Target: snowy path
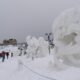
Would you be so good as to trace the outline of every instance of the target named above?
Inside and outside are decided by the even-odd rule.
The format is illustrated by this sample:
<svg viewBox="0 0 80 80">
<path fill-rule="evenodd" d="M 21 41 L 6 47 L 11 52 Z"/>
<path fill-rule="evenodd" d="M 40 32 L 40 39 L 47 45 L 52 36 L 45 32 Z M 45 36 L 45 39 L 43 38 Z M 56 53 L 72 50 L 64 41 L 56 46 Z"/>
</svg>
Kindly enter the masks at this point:
<svg viewBox="0 0 80 80">
<path fill-rule="evenodd" d="M 56 80 L 51 78 L 50 78 L 46 76 L 40 74 L 32 70 L 25 65 L 23 63 L 21 71 L 20 69 L 18 70 L 9 77 L 10 79 L 8 80 Z"/>
<path fill-rule="evenodd" d="M 46 76 L 35 71 L 28 67 L 27 65 L 23 64 L 23 65 L 26 69 L 27 70 L 31 72 L 31 74 L 35 74 L 37 76 L 42 78 L 42 80 L 57 80 L 50 77 Z"/>
<path fill-rule="evenodd" d="M 44 74 L 40 74 L 34 70 L 29 68 L 27 64 L 24 64 L 25 61 L 24 60 L 26 59 L 22 60 L 24 58 L 20 59 L 22 58 L 15 58 L 17 57 L 13 58 L 7 60 L 3 63 L 0 64 L 0 80 L 56 80 L 54 79 L 53 79 L 43 75 Z M 20 66 L 19 63 L 19 59 L 22 63 Z M 24 62 L 23 63 L 23 61 L 24 61 Z"/>
<path fill-rule="evenodd" d="M 26 64 L 24 65 L 28 69 L 29 72 L 31 72 L 31 74 L 34 74 L 34 76 L 40 77 L 41 78 L 41 80 L 51 80 L 52 79 L 52 80 L 80 80 L 80 68 L 76 68 L 76 67 L 70 67 L 68 69 L 65 70 L 59 71 L 58 72 L 51 69 L 51 70 L 50 70 L 51 67 L 48 67 L 49 64 L 46 64 L 49 63 L 49 61 L 51 60 L 51 57 L 42 58 L 42 59 L 36 59 L 34 61 L 30 61 L 30 60 L 24 60 L 22 58 L 23 64 Z M 47 79 L 44 78 L 43 77 L 47 77 Z M 32 80 L 34 80 L 33 78 Z M 40 80 L 40 79 L 37 79 Z M 42 76 L 44 76 L 42 77 Z M 49 70 L 50 70 L 50 71 Z M 52 70 L 52 71 L 51 70 Z M 37 74 L 37 75 L 36 75 Z M 31 79 L 30 80 L 31 80 Z"/>
<path fill-rule="evenodd" d="M 21 62 L 21 63 L 18 68 L 13 72 L 15 73 L 12 73 L 12 74 L 9 78 L 8 80 L 57 80 L 55 79 L 54 79 L 39 73 L 34 70 L 30 68 L 25 64 L 24 63 L 24 62 L 20 60 Z"/>
<path fill-rule="evenodd" d="M 49 57 L 47 57 L 39 59 L 35 59 L 34 61 L 30 60 L 27 60 L 27 59 L 23 57 L 24 58 L 20 57 L 14 57 L 16 58 L 12 58 L 7 60 L 3 63 L 0 63 L 0 80 L 80 80 L 80 68 L 78 68 L 70 67 L 69 69 L 57 72 L 53 70 L 51 71 L 49 71 L 50 67 L 47 66 L 50 64 L 47 64 L 49 60 Z M 51 60 L 51 57 L 50 58 Z"/>
</svg>

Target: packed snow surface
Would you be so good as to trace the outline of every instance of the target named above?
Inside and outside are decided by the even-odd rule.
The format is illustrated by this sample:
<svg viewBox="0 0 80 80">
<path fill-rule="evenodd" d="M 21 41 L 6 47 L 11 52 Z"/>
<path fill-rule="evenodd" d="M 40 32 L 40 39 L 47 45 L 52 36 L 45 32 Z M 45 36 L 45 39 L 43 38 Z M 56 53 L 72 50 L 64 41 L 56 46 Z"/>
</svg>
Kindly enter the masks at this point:
<svg viewBox="0 0 80 80">
<path fill-rule="evenodd" d="M 54 61 L 53 63 L 53 56 L 51 55 L 47 55 L 46 57 L 42 58 L 37 58 L 32 61 L 31 59 L 26 59 L 26 56 L 20 57 L 10 58 L 3 63 L 1 61 L 0 66 L 0 80 L 80 80 L 80 68 L 72 67 L 68 67 L 67 69 L 58 71 L 54 70 L 53 65 Z"/>
</svg>

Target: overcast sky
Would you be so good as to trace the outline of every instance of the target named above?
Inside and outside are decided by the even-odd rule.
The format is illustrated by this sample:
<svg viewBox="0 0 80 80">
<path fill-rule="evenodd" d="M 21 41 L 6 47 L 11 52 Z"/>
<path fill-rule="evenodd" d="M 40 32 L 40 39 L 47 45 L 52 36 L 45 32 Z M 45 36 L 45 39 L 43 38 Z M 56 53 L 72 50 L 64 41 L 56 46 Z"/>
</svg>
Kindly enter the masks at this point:
<svg viewBox="0 0 80 80">
<path fill-rule="evenodd" d="M 71 8 L 77 6 L 79 6 L 80 5 L 80 1 L 78 0 L 0 0 L 0 40 L 11 38 L 15 38 L 20 42 L 26 41 L 25 40 L 27 35 L 40 36 L 45 36 L 43 35 L 47 32 L 51 32 L 52 30 L 52 25 L 54 20 L 60 13 L 66 9 Z"/>
</svg>

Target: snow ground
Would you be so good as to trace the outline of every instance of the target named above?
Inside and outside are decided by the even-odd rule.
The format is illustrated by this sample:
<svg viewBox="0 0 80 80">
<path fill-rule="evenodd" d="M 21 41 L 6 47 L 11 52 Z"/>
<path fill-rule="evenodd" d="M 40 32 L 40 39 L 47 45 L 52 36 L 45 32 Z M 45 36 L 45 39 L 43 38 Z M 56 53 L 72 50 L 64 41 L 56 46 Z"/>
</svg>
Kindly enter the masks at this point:
<svg viewBox="0 0 80 80">
<path fill-rule="evenodd" d="M 7 58 L 3 64 L 1 61 L 0 59 L 0 80 L 80 80 L 80 68 L 72 67 L 68 67 L 67 69 L 58 71 L 54 70 L 53 65 L 54 61 L 53 60 L 53 52 L 55 51 L 52 51 L 51 55 L 47 55 L 46 57 L 40 58 L 36 58 L 32 61 L 31 57 L 30 59 L 29 57 L 28 60 L 26 56 L 22 56 L 20 57 L 16 56 L 12 58 L 9 57 L 8 61 Z"/>
<path fill-rule="evenodd" d="M 33 61 L 30 59 L 26 59 L 26 57 L 18 57 L 10 58 L 10 59 L 5 61 L 4 63 L 0 63 L 0 80 L 55 80 L 53 79 L 60 80 L 80 80 L 80 68 L 70 67 L 68 69 L 60 71 L 54 71 L 54 69 L 52 67 L 52 61 L 53 57 L 48 55 L 47 57 L 43 58 L 34 59 Z M 46 77 L 48 78 L 45 78 Z"/>
<path fill-rule="evenodd" d="M 40 59 L 36 59 L 33 61 L 28 61 L 24 60 L 27 61 L 23 64 L 26 64 L 28 67 L 36 72 L 38 72 L 38 73 L 51 78 L 53 79 L 60 80 L 80 80 L 80 68 L 70 67 L 68 69 L 60 71 L 55 71 L 53 67 L 53 66 L 52 62 L 53 64 L 52 59 L 54 57 L 50 56 L 48 56 L 46 57 L 41 59 L 40 57 Z"/>
</svg>

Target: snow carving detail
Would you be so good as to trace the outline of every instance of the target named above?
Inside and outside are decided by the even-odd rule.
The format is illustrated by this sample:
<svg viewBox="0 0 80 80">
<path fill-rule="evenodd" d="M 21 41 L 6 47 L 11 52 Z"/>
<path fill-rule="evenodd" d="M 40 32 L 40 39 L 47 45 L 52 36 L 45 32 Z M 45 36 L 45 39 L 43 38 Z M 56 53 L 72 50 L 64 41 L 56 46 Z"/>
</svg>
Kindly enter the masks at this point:
<svg viewBox="0 0 80 80">
<path fill-rule="evenodd" d="M 72 44 L 72 45 L 76 44 L 75 37 L 78 35 L 74 32 L 67 35 L 64 35 L 63 38 L 58 37 L 60 38 L 58 40 L 65 44 L 66 45 Z"/>
</svg>

